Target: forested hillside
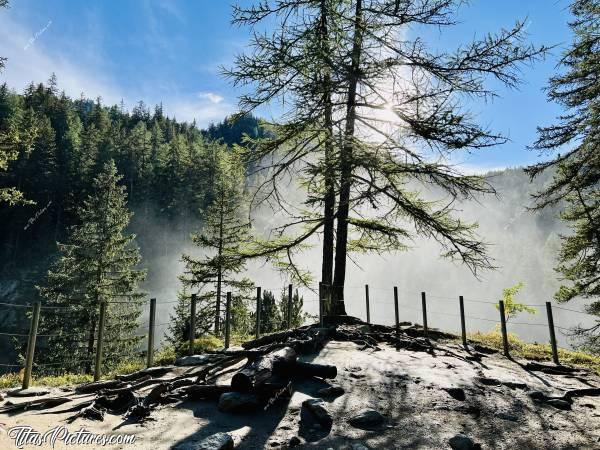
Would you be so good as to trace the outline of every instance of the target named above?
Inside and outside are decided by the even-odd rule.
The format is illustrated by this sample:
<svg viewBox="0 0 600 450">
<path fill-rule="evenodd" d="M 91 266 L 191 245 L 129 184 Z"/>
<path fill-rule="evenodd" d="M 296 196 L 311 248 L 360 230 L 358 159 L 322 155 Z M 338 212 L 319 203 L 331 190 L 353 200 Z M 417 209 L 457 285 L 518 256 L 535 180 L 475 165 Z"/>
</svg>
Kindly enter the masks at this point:
<svg viewBox="0 0 600 450">
<path fill-rule="evenodd" d="M 249 116 L 233 124 L 224 120 L 204 131 L 192 124 L 179 122 L 164 115 L 160 104 L 152 109 L 141 101 L 130 113 L 121 105 L 103 105 L 101 99 L 92 100 L 84 97 L 74 100 L 59 91 L 56 79 L 52 77 L 47 84 L 31 85 L 21 94 L 12 91 L 5 85 L 0 86 L 0 129 L 7 141 L 3 145 L 19 145 L 19 158 L 10 164 L 6 172 L 0 171 L 0 187 L 15 187 L 23 193 L 24 201 L 13 205 L 6 203 L 0 204 L 0 275 L 0 302 L 29 303 L 38 299 L 36 287 L 45 276 L 51 263 L 57 256 L 57 242 L 64 242 L 71 226 L 77 224 L 76 211 L 93 191 L 93 181 L 107 161 L 114 160 L 127 194 L 127 207 L 134 213 L 129 228 L 137 235 L 135 243 L 140 247 L 143 266 L 149 270 L 149 278 L 159 278 L 166 269 L 149 264 L 167 255 L 170 261 L 179 259 L 182 244 L 189 241 L 190 232 L 200 228 L 203 212 L 214 198 L 214 173 L 219 163 L 217 155 L 241 141 L 244 133 L 257 138 L 262 133 L 257 119 Z M 0 316 L 0 326 L 6 329 L 22 328 L 23 318 L 17 320 L 18 312 L 9 307 Z"/>
</svg>

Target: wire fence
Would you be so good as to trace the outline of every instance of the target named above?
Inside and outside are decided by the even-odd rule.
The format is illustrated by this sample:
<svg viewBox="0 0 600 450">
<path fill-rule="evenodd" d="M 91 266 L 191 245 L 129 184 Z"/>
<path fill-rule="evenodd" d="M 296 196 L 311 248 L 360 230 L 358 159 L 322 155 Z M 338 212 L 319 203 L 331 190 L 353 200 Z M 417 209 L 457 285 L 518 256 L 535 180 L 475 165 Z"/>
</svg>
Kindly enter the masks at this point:
<svg viewBox="0 0 600 450">
<path fill-rule="evenodd" d="M 100 379 L 103 358 L 113 361 L 123 357 L 130 357 L 131 353 L 120 353 L 112 351 L 115 343 L 135 342 L 140 346 L 146 341 L 146 350 L 139 350 L 139 355 L 146 358 L 147 367 L 152 365 L 155 347 L 155 328 L 173 325 L 172 320 L 156 322 L 156 306 L 179 304 L 189 308 L 189 343 L 188 350 L 191 355 L 194 351 L 194 341 L 197 331 L 195 320 L 196 315 L 197 295 L 193 293 L 190 297 L 157 302 L 154 298 L 149 301 L 150 308 L 148 326 L 144 333 L 131 332 L 115 336 L 107 336 L 106 311 L 121 305 L 140 306 L 149 302 L 138 300 L 112 300 L 98 305 L 96 329 L 88 332 L 75 331 L 69 332 L 49 330 L 44 324 L 43 332 L 38 333 L 39 323 L 57 316 L 66 317 L 90 312 L 78 306 L 64 306 L 44 305 L 40 303 L 24 304 L 0 303 L 0 308 L 12 308 L 16 311 L 24 311 L 30 322 L 29 330 L 10 330 L 0 329 L 0 338 L 11 338 L 17 347 L 26 350 L 24 358 L 17 363 L 0 363 L 4 371 L 24 370 L 23 388 L 29 387 L 32 369 L 47 371 L 53 368 L 62 369 L 66 367 L 84 369 L 89 372 L 93 366 L 94 379 Z M 567 334 L 570 328 L 554 324 L 552 309 L 574 313 L 598 320 L 597 316 L 581 310 L 554 305 L 549 302 L 542 304 L 524 304 L 533 308 L 546 308 L 547 318 L 546 322 L 515 322 L 505 309 L 504 302 L 489 299 L 458 296 L 454 297 L 408 290 L 401 290 L 403 302 L 399 301 L 399 292 L 397 288 L 347 285 L 342 289 L 353 295 L 346 295 L 345 299 L 352 298 L 352 309 L 359 309 L 356 293 L 359 289 L 365 301 L 363 312 L 358 311 L 358 316 L 366 315 L 367 322 L 371 323 L 371 312 L 395 311 L 396 326 L 398 327 L 401 312 L 403 317 L 422 317 L 422 328 L 427 329 L 428 317 L 448 317 L 460 322 L 463 342 L 467 342 L 467 322 L 476 321 L 500 326 L 505 344 L 505 353 L 508 353 L 507 325 L 528 327 L 547 328 L 555 362 L 558 363 L 555 329 Z M 286 305 L 283 329 L 292 328 L 292 312 L 293 292 L 292 285 L 284 286 L 255 286 L 256 296 L 247 300 L 254 301 L 255 338 L 260 337 L 264 320 L 261 316 L 262 297 L 266 291 L 288 293 L 283 295 L 282 305 Z M 321 283 L 317 286 L 304 286 L 309 293 L 301 297 L 303 306 L 318 307 L 320 324 L 324 322 L 325 311 L 331 303 L 332 293 L 338 287 Z M 65 361 L 35 360 L 36 349 L 46 351 L 52 344 L 57 340 L 73 351 L 73 357 Z M 224 324 L 225 348 L 230 345 L 232 315 L 231 306 L 231 292 L 224 294 L 225 306 L 217 320 Z M 497 317 L 466 314 L 464 303 L 495 306 Z M 421 297 L 421 305 L 405 299 Z M 131 316 L 140 316 L 138 311 Z M 371 296 L 372 290 L 377 295 Z"/>
</svg>

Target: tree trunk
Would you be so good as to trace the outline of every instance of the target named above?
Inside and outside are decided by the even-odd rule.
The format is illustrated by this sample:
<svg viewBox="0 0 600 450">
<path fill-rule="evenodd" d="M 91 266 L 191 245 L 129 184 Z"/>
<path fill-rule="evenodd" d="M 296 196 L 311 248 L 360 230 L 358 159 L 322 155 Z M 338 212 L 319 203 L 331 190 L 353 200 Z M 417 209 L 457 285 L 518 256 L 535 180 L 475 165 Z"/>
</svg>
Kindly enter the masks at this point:
<svg viewBox="0 0 600 450">
<path fill-rule="evenodd" d="M 222 278 L 222 263 L 221 259 L 223 251 L 223 238 L 224 206 L 224 200 L 223 198 L 224 194 L 223 189 L 220 194 L 221 198 L 220 199 L 220 214 L 219 237 L 219 243 L 218 254 L 219 262 L 217 279 L 216 300 L 215 327 L 215 335 L 220 335 L 220 324 L 221 302 Z"/>
<path fill-rule="evenodd" d="M 325 106 L 324 115 L 324 123 L 327 135 L 327 139 L 325 145 L 325 175 L 324 179 L 325 187 L 324 208 L 322 269 L 321 282 L 326 285 L 329 292 L 332 283 L 334 260 L 334 221 L 335 199 L 335 186 L 334 182 L 335 172 L 333 165 L 333 155 L 334 151 L 333 138 L 332 112 L 331 95 L 331 82 L 330 67 L 324 66 L 325 73 L 323 83 L 324 88 L 323 101 Z M 321 0 L 321 36 L 323 48 L 323 56 L 327 57 L 329 55 L 328 32 L 326 0 Z M 326 313 L 330 313 L 330 305 L 327 305 Z"/>
<path fill-rule="evenodd" d="M 340 164 L 340 193 L 338 205 L 336 247 L 333 298 L 335 312 L 340 315 L 346 315 L 344 301 L 344 288 L 346 267 L 348 236 L 348 221 L 350 209 L 351 178 L 353 167 L 353 150 L 356 113 L 356 97 L 359 74 L 359 68 L 362 44 L 363 29 L 362 20 L 362 0 L 356 0 L 352 55 L 352 63 L 347 97 L 345 130 L 344 135 L 344 144 L 341 149 Z"/>
<path fill-rule="evenodd" d="M 94 352 L 94 346 L 96 326 L 96 319 L 94 314 L 91 318 L 90 328 L 90 332 L 88 340 L 88 344 L 87 353 L 88 359 L 85 366 L 85 374 L 91 374 L 92 361 Z"/>
</svg>

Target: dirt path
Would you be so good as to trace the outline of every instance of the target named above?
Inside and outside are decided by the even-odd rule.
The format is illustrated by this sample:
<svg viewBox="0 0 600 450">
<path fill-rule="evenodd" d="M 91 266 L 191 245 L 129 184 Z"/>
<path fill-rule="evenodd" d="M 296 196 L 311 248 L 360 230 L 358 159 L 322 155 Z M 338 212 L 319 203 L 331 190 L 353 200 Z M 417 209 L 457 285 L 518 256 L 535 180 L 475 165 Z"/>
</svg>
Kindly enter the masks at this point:
<svg viewBox="0 0 600 450">
<path fill-rule="evenodd" d="M 448 439 L 462 431 L 485 449 L 600 449 L 600 397 L 582 397 L 573 399 L 572 410 L 562 410 L 548 404 L 535 401 L 530 397 L 530 391 L 541 391 L 548 395 L 559 396 L 567 390 L 590 387 L 600 387 L 600 377 L 587 373 L 576 375 L 553 375 L 525 370 L 520 364 L 497 355 L 486 356 L 480 362 L 467 360 L 468 354 L 456 345 L 441 345 L 434 355 L 385 347 L 380 351 L 359 351 L 354 343 L 330 342 L 319 354 L 303 360 L 338 365 L 338 378 L 331 383 L 343 387 L 346 393 L 326 402 L 333 419 L 331 431 L 302 427 L 300 416 L 302 402 L 311 397 L 318 397 L 317 391 L 328 385 L 318 380 L 306 380 L 295 383 L 295 391 L 291 398 L 279 401 L 267 410 L 249 414 L 235 415 L 218 412 L 215 402 L 183 402 L 163 407 L 152 413 L 151 419 L 142 425 L 124 423 L 122 417 L 107 415 L 103 423 L 80 419 L 68 425 L 64 420 L 72 413 L 52 415 L 31 411 L 15 415 L 0 415 L 0 421 L 6 429 L 20 425 L 27 425 L 42 433 L 54 427 L 64 425 L 73 433 L 83 426 L 92 433 L 114 433 L 135 435 L 136 443 L 100 447 L 114 449 L 194 449 L 203 438 L 218 432 L 228 432 L 249 426 L 237 435 L 244 437 L 238 449 L 286 448 L 295 435 L 301 440 L 295 448 L 344 449 L 449 449 Z M 347 420 L 364 407 L 371 407 L 385 416 L 385 423 L 371 432 L 350 426 Z M 16 448 L 14 440 L 9 439 L 6 433 L 0 433 L 0 450 Z M 57 441 L 55 449 L 82 448 L 101 448 L 93 446 L 68 446 Z M 219 381 L 226 383 L 230 372 Z M 55 408 L 64 409 L 76 401 Z M 50 448 L 29 445 L 24 448 Z M 77 402 L 92 397 L 78 397 Z"/>
</svg>

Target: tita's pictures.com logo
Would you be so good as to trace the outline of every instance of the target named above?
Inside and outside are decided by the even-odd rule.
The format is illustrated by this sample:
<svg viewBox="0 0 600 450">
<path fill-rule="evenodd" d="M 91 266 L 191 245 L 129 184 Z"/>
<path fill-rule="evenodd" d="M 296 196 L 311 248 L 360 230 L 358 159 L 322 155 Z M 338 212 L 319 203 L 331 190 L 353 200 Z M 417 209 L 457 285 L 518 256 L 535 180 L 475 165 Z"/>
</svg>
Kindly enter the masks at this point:
<svg viewBox="0 0 600 450">
<path fill-rule="evenodd" d="M 123 434 L 96 434 L 89 431 L 82 427 L 77 431 L 71 432 L 64 426 L 58 426 L 41 433 L 35 430 L 30 426 L 16 426 L 9 429 L 3 428 L 0 423 L 0 434 L 3 430 L 14 443 L 17 449 L 22 449 L 26 446 L 37 446 L 50 445 L 53 449 L 57 442 L 61 442 L 65 445 L 71 446 L 90 446 L 90 448 L 94 448 L 112 445 L 125 445 L 135 443 L 136 436 Z"/>
</svg>

